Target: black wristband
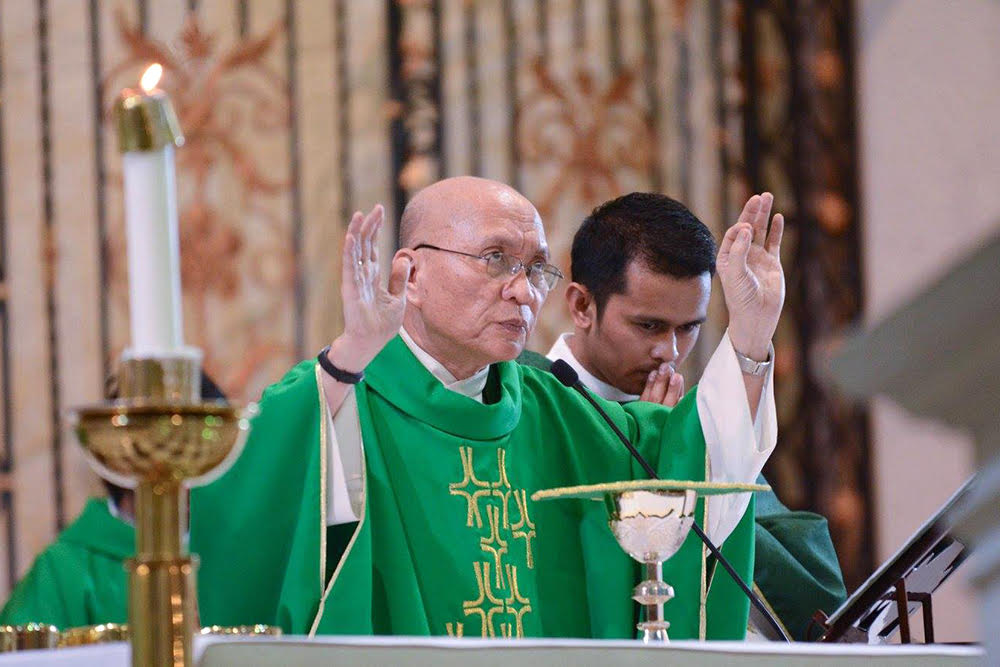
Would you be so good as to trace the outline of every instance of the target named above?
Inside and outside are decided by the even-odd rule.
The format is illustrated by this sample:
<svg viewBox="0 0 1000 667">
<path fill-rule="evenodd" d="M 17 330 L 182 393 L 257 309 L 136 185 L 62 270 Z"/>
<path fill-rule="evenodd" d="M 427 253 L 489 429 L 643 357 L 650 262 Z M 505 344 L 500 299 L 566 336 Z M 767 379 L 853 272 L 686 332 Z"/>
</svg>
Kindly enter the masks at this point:
<svg viewBox="0 0 1000 667">
<path fill-rule="evenodd" d="M 364 377 L 363 370 L 356 373 L 352 373 L 336 367 L 329 359 L 327 354 L 330 349 L 329 345 L 321 350 L 317 357 L 317 361 L 321 367 L 326 373 L 339 382 L 346 384 L 356 384 L 362 381 Z"/>
</svg>

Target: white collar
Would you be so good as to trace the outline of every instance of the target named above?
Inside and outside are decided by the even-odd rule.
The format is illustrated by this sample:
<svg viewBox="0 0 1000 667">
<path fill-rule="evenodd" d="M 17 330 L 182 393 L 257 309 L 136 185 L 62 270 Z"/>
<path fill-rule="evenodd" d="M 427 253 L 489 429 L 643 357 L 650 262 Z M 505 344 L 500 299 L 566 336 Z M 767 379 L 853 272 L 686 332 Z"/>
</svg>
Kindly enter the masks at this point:
<svg viewBox="0 0 1000 667">
<path fill-rule="evenodd" d="M 109 496 L 107 499 L 107 507 L 110 514 L 116 519 L 130 525 L 134 525 L 134 519 L 130 516 L 125 515 L 118 507 L 114 500 Z"/>
<path fill-rule="evenodd" d="M 401 327 L 399 332 L 403 341 L 422 365 L 436 378 L 443 384 L 445 388 L 478 401 L 482 402 L 482 394 L 488 378 L 489 366 L 484 367 L 468 378 L 459 380 L 436 359 L 418 345 L 412 338 L 405 329 Z"/>
<path fill-rule="evenodd" d="M 609 384 L 597 378 L 586 369 L 575 357 L 568 343 L 572 333 L 564 333 L 559 337 L 546 356 L 552 360 L 562 359 L 570 365 L 577 373 L 582 384 L 604 399 L 617 402 L 631 402 L 639 399 L 639 395 L 628 394 Z"/>
</svg>

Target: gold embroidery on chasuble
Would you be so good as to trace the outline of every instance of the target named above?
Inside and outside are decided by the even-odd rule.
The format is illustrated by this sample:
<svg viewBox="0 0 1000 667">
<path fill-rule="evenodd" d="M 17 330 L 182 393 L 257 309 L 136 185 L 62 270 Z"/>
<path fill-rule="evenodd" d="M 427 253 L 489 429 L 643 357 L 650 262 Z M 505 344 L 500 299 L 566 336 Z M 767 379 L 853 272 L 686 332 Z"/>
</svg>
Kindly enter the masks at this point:
<svg viewBox="0 0 1000 667">
<path fill-rule="evenodd" d="M 492 505 L 487 505 L 487 512 L 491 535 L 480 539 L 480 545 L 482 550 L 488 554 L 492 554 L 494 561 L 494 567 L 496 578 L 495 585 L 499 588 L 503 586 L 502 577 L 502 561 L 503 557 L 507 552 L 507 542 L 500 534 L 499 520 L 500 510 L 496 507 Z"/>
<path fill-rule="evenodd" d="M 465 625 L 472 619 L 479 619 L 482 637 L 524 637 L 524 616 L 531 611 L 531 599 L 520 592 L 518 581 L 518 566 L 511 561 L 513 551 L 523 540 L 525 563 L 530 570 L 534 568 L 531 545 L 536 529 L 530 517 L 526 490 L 512 487 L 507 474 L 505 450 L 497 448 L 495 482 L 478 479 L 475 472 L 476 451 L 471 447 L 461 447 L 459 451 L 463 480 L 449 484 L 449 493 L 465 501 L 466 527 L 475 533 L 482 552 L 480 558 L 471 563 L 478 589 L 462 605 L 462 621 L 445 623 L 448 636 L 463 636 Z M 487 456 L 483 451 L 478 456 Z"/>
<path fill-rule="evenodd" d="M 517 522 L 510 525 L 513 537 L 525 540 L 526 562 L 529 568 L 533 568 L 533 559 L 531 545 L 531 541 L 535 536 L 535 525 L 531 520 L 528 512 L 526 492 L 523 488 L 514 491 L 514 496 L 519 513 L 520 518 Z"/>
<path fill-rule="evenodd" d="M 467 502 L 467 527 L 481 528 L 483 524 L 479 508 L 479 500 L 484 496 L 489 496 L 492 492 L 490 483 L 481 481 L 476 478 L 472 462 L 473 451 L 471 447 L 460 447 L 460 453 L 464 477 L 462 481 L 449 484 L 449 490 L 450 494 L 464 497 Z"/>
</svg>

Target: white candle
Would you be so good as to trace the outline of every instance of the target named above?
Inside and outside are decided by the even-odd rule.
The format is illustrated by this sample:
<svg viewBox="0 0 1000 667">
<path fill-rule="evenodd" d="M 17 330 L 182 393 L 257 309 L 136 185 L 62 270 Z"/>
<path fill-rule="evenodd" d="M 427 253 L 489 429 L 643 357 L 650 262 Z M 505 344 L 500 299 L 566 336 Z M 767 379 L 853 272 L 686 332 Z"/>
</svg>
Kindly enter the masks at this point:
<svg viewBox="0 0 1000 667">
<path fill-rule="evenodd" d="M 133 151 L 123 154 L 123 166 L 131 321 L 131 342 L 134 356 L 158 356 L 179 349 L 183 344 L 179 265 L 179 248 L 174 158 L 174 150 L 171 145 L 155 151 Z"/>
<path fill-rule="evenodd" d="M 154 64 L 143 78 L 144 91 L 124 90 L 116 108 L 119 119 L 119 140 L 123 158 L 124 197 L 128 259 L 131 342 L 130 357 L 161 357 L 180 352 L 183 346 L 178 227 L 174 146 L 183 142 L 170 102 L 165 93 L 154 88 L 163 69 Z"/>
</svg>

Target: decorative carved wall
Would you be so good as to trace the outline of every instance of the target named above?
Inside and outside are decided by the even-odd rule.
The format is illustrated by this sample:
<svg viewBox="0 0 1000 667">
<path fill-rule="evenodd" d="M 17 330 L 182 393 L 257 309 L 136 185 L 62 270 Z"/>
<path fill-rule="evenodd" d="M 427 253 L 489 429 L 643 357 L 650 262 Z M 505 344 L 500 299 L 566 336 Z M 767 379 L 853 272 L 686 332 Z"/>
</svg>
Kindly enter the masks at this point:
<svg viewBox="0 0 1000 667">
<path fill-rule="evenodd" d="M 0 228 L 5 260 L 0 265 L 0 312 L 3 449 L 0 592 L 5 591 L 99 486 L 60 420 L 66 407 L 98 399 L 128 337 L 127 272 L 124 255 L 121 167 L 110 110 L 121 87 L 135 86 L 144 67 L 155 60 L 166 66 L 162 87 L 170 93 L 188 141 L 177 153 L 185 339 L 204 350 L 206 369 L 234 399 L 253 399 L 291 364 L 327 343 L 341 326 L 338 287 L 340 243 L 349 211 L 381 201 L 394 205 L 390 123 L 387 4 L 370 2 L 266 0 L 213 0 L 209 2 L 163 2 L 148 0 L 40 0 L 0 3 L 0 193 Z"/>
<path fill-rule="evenodd" d="M 409 193 L 443 176 L 473 173 L 511 183 L 534 202 L 542 215 L 556 262 L 568 269 L 570 241 L 580 221 L 598 202 L 634 190 L 665 190 L 686 201 L 720 235 L 732 211 L 729 199 L 742 197 L 742 187 L 724 187 L 726 151 L 741 151 L 738 120 L 731 109 L 739 65 L 736 2 L 726 0 L 698 3 L 639 0 L 585 2 L 521 0 L 412 0 L 391 4 L 389 14 L 393 96 L 396 101 L 393 138 L 398 214 Z M 543 311 L 531 345 L 543 350 L 568 326 L 559 288 Z M 722 332 L 714 322 L 691 365 L 697 369 Z"/>
<path fill-rule="evenodd" d="M 828 518 L 849 591 L 866 579 L 874 564 L 867 411 L 838 397 L 820 376 L 819 353 L 844 328 L 860 320 L 862 303 L 857 150 L 854 114 L 853 16 L 851 2 L 793 2 L 772 0 L 747 3 L 743 47 L 746 86 L 745 151 L 747 179 L 756 189 L 771 188 L 789 220 L 782 249 L 789 290 L 776 341 L 779 445 L 764 472 L 788 505 L 813 509 Z"/>
<path fill-rule="evenodd" d="M 794 226 L 812 225 L 817 218 L 795 219 L 801 193 L 782 186 L 753 145 L 761 132 L 743 113 L 760 102 L 745 85 L 747 36 L 738 0 L 477 0 L 386 0 L 382 2 L 265 0 L 162 2 L 147 0 L 37 0 L 0 4 L 0 309 L 3 456 L 0 497 L 0 593 L 13 581 L 98 487 L 60 421 L 65 407 L 96 400 L 128 337 L 120 163 L 109 111 L 120 87 L 134 86 L 145 64 L 159 60 L 188 141 L 178 156 L 185 337 L 206 352 L 206 368 L 233 398 L 251 399 L 295 361 L 319 349 L 339 331 L 339 251 L 344 225 L 352 211 L 383 202 L 395 222 L 409 194 L 442 176 L 472 173 L 509 182 L 538 204 L 557 263 L 568 269 L 570 241 L 581 219 L 600 201 L 633 190 L 662 190 L 686 202 L 720 236 L 740 210 L 750 183 L 772 187 Z M 794 472 L 824 473 L 793 444 L 794 454 L 775 470 L 796 505 L 834 509 L 826 495 L 795 495 Z M 551 295 L 530 345 L 543 351 L 566 326 L 561 290 Z M 687 372 L 694 377 L 719 339 L 725 319 L 721 298 L 715 298 L 708 325 Z M 797 366 L 779 379 L 784 388 L 806 377 Z M 812 411 L 806 391 L 802 404 L 785 403 L 781 410 Z M 390 256 L 396 240 L 387 232 L 383 257 Z M 804 264 L 789 250 L 789 274 Z M 811 432 L 789 426 L 800 444 Z M 783 350 L 798 340 L 782 329 Z M 796 319 L 812 313 L 794 305 Z"/>
</svg>

